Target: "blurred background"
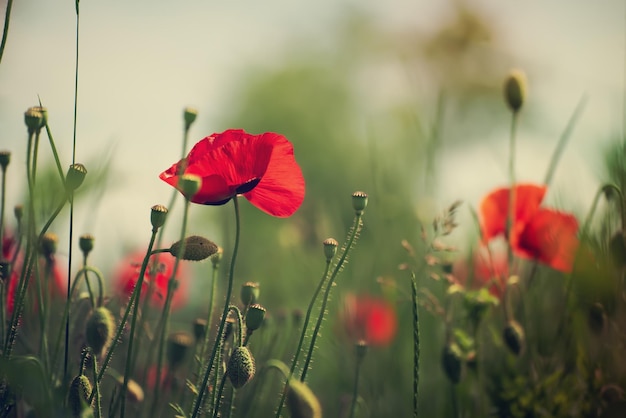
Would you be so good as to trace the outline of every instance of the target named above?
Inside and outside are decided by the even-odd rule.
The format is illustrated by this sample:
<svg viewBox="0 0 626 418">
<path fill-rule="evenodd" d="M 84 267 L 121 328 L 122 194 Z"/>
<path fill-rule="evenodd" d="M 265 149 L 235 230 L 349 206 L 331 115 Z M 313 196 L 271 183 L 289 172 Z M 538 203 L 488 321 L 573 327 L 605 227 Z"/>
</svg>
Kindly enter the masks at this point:
<svg viewBox="0 0 626 418">
<path fill-rule="evenodd" d="M 236 279 L 238 284 L 249 280 L 261 282 L 262 300 L 270 312 L 304 309 L 323 269 L 322 241 L 331 236 L 342 242 L 352 221 L 351 192 L 362 189 L 370 195 L 363 233 L 336 288 L 330 311 L 335 312 L 344 293 L 380 292 L 381 277 L 397 283 L 398 315 L 410 314 L 407 275 L 396 268 L 408 258 L 400 243 L 403 238 L 418 244 L 420 229 L 457 199 L 465 202 L 458 212 L 459 227 L 447 241 L 467 250 L 477 232 L 467 207 L 476 207 L 482 196 L 507 182 L 508 144 L 511 116 L 502 98 L 502 83 L 512 67 L 525 70 L 530 91 L 519 122 L 516 175 L 520 181 L 542 182 L 558 140 L 578 103 L 586 96 L 586 104 L 562 157 L 546 201 L 583 218 L 598 187 L 608 176 L 604 162 L 611 145 L 623 135 L 626 7 L 623 1 L 607 0 L 601 3 L 562 0 L 525 2 L 390 0 L 292 2 L 284 0 L 254 2 L 113 0 L 80 2 L 80 23 L 76 162 L 86 164 L 94 191 L 76 199 L 74 233 L 91 233 L 97 238 L 93 262 L 108 274 L 128 250 L 148 245 L 150 206 L 169 202 L 173 190 L 157 176 L 181 157 L 184 107 L 196 107 L 199 117 L 190 130 L 189 147 L 209 134 L 239 127 L 253 133 L 276 131 L 292 141 L 307 182 L 307 196 L 301 209 L 290 219 L 273 219 L 245 203 L 243 209 L 243 238 Z M 13 152 L 8 178 L 8 208 L 23 198 L 26 131 L 22 113 L 40 100 L 49 110 L 49 123 L 64 166 L 71 164 L 73 129 L 76 26 L 75 3 L 26 0 L 14 3 L 7 45 L 0 67 L 0 148 Z M 410 408 L 410 365 L 388 359 L 411 358 L 411 346 L 396 343 L 368 373 L 377 376 L 376 366 L 397 376 L 397 382 L 373 383 L 363 390 L 404 399 L 397 412 Z M 210 238 L 230 252 L 233 225 L 232 208 L 192 206 L 189 232 Z M 311 378 L 312 384 L 345 361 L 340 340 L 325 338 Z M 438 363 L 424 365 L 424 374 L 435 382 L 424 390 L 432 402 L 430 413 L 440 411 L 448 400 L 435 389 L 442 378 Z M 203 304 L 203 290 L 209 288 L 207 264 L 198 266 L 191 285 L 197 288 L 188 312 Z M 177 240 L 181 200 L 172 208 L 165 241 Z M 52 229 L 61 237 L 60 254 L 67 253 L 67 213 Z M 433 320 L 423 331 L 435 340 L 442 336 Z M 40 158 L 53 165 L 44 141 Z M 351 376 L 346 374 L 344 391 L 350 393 Z M 331 312 L 325 333 L 334 332 Z M 424 346 L 425 358 L 439 348 Z M 323 399 L 338 398 L 321 390 Z"/>
</svg>

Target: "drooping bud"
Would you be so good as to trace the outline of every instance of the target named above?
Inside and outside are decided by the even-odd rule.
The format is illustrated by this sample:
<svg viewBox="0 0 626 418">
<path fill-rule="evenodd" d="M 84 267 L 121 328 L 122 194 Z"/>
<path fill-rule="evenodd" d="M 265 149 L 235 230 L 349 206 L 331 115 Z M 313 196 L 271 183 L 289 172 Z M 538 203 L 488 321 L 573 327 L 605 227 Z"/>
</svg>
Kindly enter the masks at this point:
<svg viewBox="0 0 626 418">
<path fill-rule="evenodd" d="M 187 107 L 184 110 L 184 114 L 183 114 L 185 125 L 185 130 L 188 130 L 195 120 L 196 120 L 198 112 L 195 108 Z"/>
<path fill-rule="evenodd" d="M 151 209 L 151 223 L 154 230 L 156 230 L 164 225 L 167 217 L 168 210 L 165 206 L 161 205 L 154 205 Z"/>
<path fill-rule="evenodd" d="M 323 241 L 324 254 L 326 258 L 327 261 L 329 261 L 333 259 L 333 258 L 336 254 L 338 245 L 339 245 L 337 241 L 333 238 L 329 238 Z"/>
<path fill-rule="evenodd" d="M 87 171 L 84 165 L 79 163 L 71 165 L 67 173 L 65 181 L 65 187 L 67 192 L 70 193 L 74 191 L 79 188 L 82 184 L 85 178 Z"/>
<path fill-rule="evenodd" d="M 286 394 L 286 404 L 292 418 L 322 418 L 322 412 L 321 405 L 318 399 L 307 385 L 297 379 L 290 379 Z"/>
<path fill-rule="evenodd" d="M 87 321 L 86 328 L 86 337 L 88 345 L 90 346 L 96 355 L 100 355 L 108 348 L 112 341 L 115 329 L 115 320 L 110 310 L 105 307 L 98 307 L 93 312 Z"/>
<path fill-rule="evenodd" d="M 361 215 L 366 207 L 368 202 L 368 196 L 365 192 L 359 191 L 357 191 L 352 194 L 352 202 L 353 208 L 355 211 L 357 215 Z"/>
<path fill-rule="evenodd" d="M 191 236 L 182 241 L 175 242 L 168 251 L 174 256 L 183 260 L 196 261 L 203 260 L 218 252 L 218 246 L 210 240 L 200 236 Z M 181 255 L 181 249 L 183 252 Z M 183 247 L 183 243 L 184 242 L 184 249 Z"/>
<path fill-rule="evenodd" d="M 259 304 L 250 305 L 246 313 L 245 321 L 246 327 L 248 331 L 253 331 L 261 327 L 266 313 L 266 309 Z"/>
<path fill-rule="evenodd" d="M 244 306 L 252 305 L 258 300 L 260 292 L 259 283 L 251 282 L 250 281 L 243 284 L 241 288 L 240 295 L 241 301 Z"/>
<path fill-rule="evenodd" d="M 0 166 L 3 172 L 6 171 L 7 166 L 9 165 L 11 156 L 11 152 L 10 151 L 2 150 L 4 151 L 0 151 Z"/>
<path fill-rule="evenodd" d="M 81 250 L 85 258 L 90 254 L 94 247 L 94 243 L 95 239 L 93 235 L 89 234 L 85 234 L 79 237 L 79 247 Z"/>
<path fill-rule="evenodd" d="M 202 180 L 199 176 L 190 174 L 184 174 L 179 178 L 177 187 L 185 197 L 187 200 L 191 200 L 196 193 L 200 190 L 202 184 Z"/>
<path fill-rule="evenodd" d="M 254 359 L 248 348 L 243 346 L 241 346 L 234 349 L 228 363 L 227 374 L 234 388 L 238 389 L 242 387 L 253 378 L 255 371 L 255 364 Z"/>
<path fill-rule="evenodd" d="M 73 417 L 81 417 L 84 410 L 89 408 L 88 401 L 92 391 L 92 386 L 87 376 L 81 374 L 77 376 L 72 380 L 68 393 L 68 405 L 71 411 Z"/>
<path fill-rule="evenodd" d="M 442 363 L 444 371 L 452 383 L 455 384 L 459 383 L 461 377 L 462 367 L 462 353 L 459 347 L 456 343 L 448 343 L 444 348 L 442 354 Z"/>
<path fill-rule="evenodd" d="M 503 331 L 503 338 L 507 346 L 515 355 L 519 355 L 523 349 L 525 344 L 525 337 L 524 332 L 522 326 L 518 322 L 514 320 L 510 320 L 506 326 Z"/>
<path fill-rule="evenodd" d="M 506 79 L 504 85 L 504 94 L 507 104 L 513 112 L 518 112 L 521 108 L 525 100 L 527 86 L 526 77 L 523 71 L 519 70 L 512 70 Z"/>
<path fill-rule="evenodd" d="M 169 366 L 172 370 L 175 370 L 182 365 L 193 343 L 193 338 L 188 332 L 182 331 L 181 331 L 170 334 L 168 338 L 167 343 L 167 358 Z"/>
</svg>

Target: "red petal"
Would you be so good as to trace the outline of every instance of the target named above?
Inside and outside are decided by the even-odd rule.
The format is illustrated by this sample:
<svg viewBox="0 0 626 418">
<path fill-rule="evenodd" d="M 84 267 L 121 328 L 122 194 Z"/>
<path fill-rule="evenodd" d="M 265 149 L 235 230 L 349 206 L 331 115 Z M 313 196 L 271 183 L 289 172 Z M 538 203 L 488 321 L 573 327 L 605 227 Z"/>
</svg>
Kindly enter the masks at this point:
<svg viewBox="0 0 626 418">
<path fill-rule="evenodd" d="M 486 241 L 498 235 L 505 233 L 509 206 L 509 188 L 500 188 L 487 195 L 482 201 L 480 205 L 480 214 L 482 222 L 481 227 L 484 241 Z M 518 184 L 514 190 L 515 211 L 512 229 L 512 236 L 521 231 L 520 224 L 525 224 L 538 209 L 541 202 L 547 190 L 545 186 L 540 186 L 529 184 Z"/>
<path fill-rule="evenodd" d="M 512 246 L 516 253 L 523 257 L 535 259 L 557 270 L 564 272 L 571 272 L 578 243 L 577 235 L 578 225 L 576 218 L 572 215 L 546 209 L 540 209 L 530 220 L 519 237 L 519 241 Z"/>
<path fill-rule="evenodd" d="M 287 217 L 293 214 L 302 204 L 305 194 L 305 182 L 300 168 L 295 159 L 292 144 L 283 136 L 273 133 L 267 133 L 262 135 L 264 141 L 272 143 L 273 147 L 267 168 L 258 185 L 244 196 L 255 206 L 273 216 L 280 217 Z"/>
</svg>

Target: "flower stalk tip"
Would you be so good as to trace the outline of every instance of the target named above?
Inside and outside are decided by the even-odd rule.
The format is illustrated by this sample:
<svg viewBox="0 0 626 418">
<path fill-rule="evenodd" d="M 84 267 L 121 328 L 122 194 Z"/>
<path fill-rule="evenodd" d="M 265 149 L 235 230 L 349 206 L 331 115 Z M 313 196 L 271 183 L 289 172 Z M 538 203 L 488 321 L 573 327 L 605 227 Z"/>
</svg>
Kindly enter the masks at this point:
<svg viewBox="0 0 626 418">
<path fill-rule="evenodd" d="M 504 94 L 507 104 L 511 109 L 515 113 L 519 111 L 523 105 L 525 100 L 527 87 L 526 77 L 524 72 L 520 70 L 512 70 L 506 79 L 504 85 Z"/>
</svg>

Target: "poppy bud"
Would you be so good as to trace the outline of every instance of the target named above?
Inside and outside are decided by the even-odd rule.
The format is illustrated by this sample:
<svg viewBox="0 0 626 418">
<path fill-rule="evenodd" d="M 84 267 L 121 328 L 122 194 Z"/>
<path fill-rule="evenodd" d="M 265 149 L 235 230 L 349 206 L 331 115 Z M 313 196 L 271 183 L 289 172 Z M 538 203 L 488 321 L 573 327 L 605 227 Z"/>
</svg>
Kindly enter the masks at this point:
<svg viewBox="0 0 626 418">
<path fill-rule="evenodd" d="M 260 292 L 259 283 L 251 282 L 247 282 L 242 285 L 241 289 L 240 294 L 241 301 L 244 306 L 247 306 L 256 303 L 259 297 Z"/>
<path fill-rule="evenodd" d="M 115 321 L 112 313 L 105 307 L 98 307 L 93 312 L 89 318 L 86 325 L 86 337 L 88 345 L 93 349 L 94 353 L 99 355 L 106 350 L 112 341 L 115 328 Z"/>
<path fill-rule="evenodd" d="M 234 388 L 241 388 L 254 377 L 255 371 L 255 364 L 254 359 L 248 348 L 243 346 L 241 346 L 234 349 L 229 360 L 227 372 L 229 378 Z"/>
<path fill-rule="evenodd" d="M 207 320 L 202 318 L 196 318 L 193 323 L 192 329 L 193 329 L 194 338 L 198 341 L 202 340 L 205 336 L 206 334 L 207 324 Z"/>
<path fill-rule="evenodd" d="M 190 107 L 186 107 L 184 110 L 184 115 L 185 129 L 188 130 L 195 120 L 196 120 L 198 112 L 196 109 Z"/>
<path fill-rule="evenodd" d="M 177 187 L 185 197 L 190 201 L 196 193 L 200 190 L 202 183 L 202 179 L 198 176 L 190 174 L 184 174 L 179 178 Z"/>
<path fill-rule="evenodd" d="M 286 404 L 292 418 L 322 418 L 322 412 L 320 403 L 316 396 L 306 384 L 296 379 L 290 379 L 287 389 L 286 396 Z"/>
<path fill-rule="evenodd" d="M 448 343 L 444 348 L 442 354 L 442 364 L 445 372 L 450 381 L 455 384 L 459 383 L 461 377 L 462 367 L 462 354 L 460 349 L 458 345 L 454 343 Z"/>
<path fill-rule="evenodd" d="M 181 331 L 170 334 L 167 343 L 167 358 L 169 366 L 172 370 L 177 369 L 184 361 L 189 350 L 193 343 L 192 336 L 187 332 Z"/>
<path fill-rule="evenodd" d="M 70 193 L 74 191 L 81 186 L 85 178 L 87 171 L 84 165 L 79 163 L 71 165 L 67 173 L 65 181 L 65 187 L 67 192 Z"/>
<path fill-rule="evenodd" d="M 204 260 L 217 252 L 218 248 L 216 244 L 206 238 L 199 236 L 189 236 L 183 241 L 179 241 L 175 243 L 170 247 L 169 252 L 174 256 L 183 260 L 196 261 Z M 182 245 L 184 241 L 184 251 Z M 185 252 L 181 254 L 181 249 Z"/>
<path fill-rule="evenodd" d="M 79 237 L 79 247 L 83 253 L 84 257 L 87 257 L 94 247 L 94 243 L 95 239 L 92 234 L 85 234 Z"/>
<path fill-rule="evenodd" d="M 521 70 L 512 70 L 505 81 L 504 88 L 504 96 L 509 107 L 515 112 L 520 110 L 525 100 L 526 92 L 526 76 Z"/>
<path fill-rule="evenodd" d="M 522 350 L 524 346 L 525 340 L 524 332 L 522 327 L 517 321 L 511 320 L 504 329 L 503 333 L 503 337 L 506 344 L 509 348 L 515 355 L 519 355 Z"/>
<path fill-rule="evenodd" d="M 353 208 L 355 211 L 357 215 L 361 215 L 366 207 L 368 202 L 368 196 L 365 192 L 359 191 L 352 193 L 352 202 Z"/>
<path fill-rule="evenodd" d="M 328 261 L 329 261 L 335 256 L 337 251 L 338 243 L 334 238 L 329 238 L 323 241 L 324 254 L 327 260 Z"/>
<path fill-rule="evenodd" d="M 92 386 L 87 376 L 81 374 L 77 376 L 72 380 L 68 393 L 68 405 L 74 417 L 81 417 L 84 409 L 90 409 L 88 401 L 92 391 Z"/>
<path fill-rule="evenodd" d="M 53 233 L 46 233 L 42 238 L 40 245 L 40 249 L 41 253 L 45 258 L 49 260 L 53 257 L 57 250 L 58 242 L 58 236 Z"/>
<path fill-rule="evenodd" d="M 0 151 L 0 167 L 1 167 L 3 171 L 5 171 L 10 162 L 11 152 L 9 151 Z"/>
<path fill-rule="evenodd" d="M 253 331 L 259 328 L 262 324 L 265 316 L 266 310 L 265 308 L 258 304 L 252 304 L 248 309 L 246 313 L 245 321 L 248 331 Z"/>
<path fill-rule="evenodd" d="M 32 134 L 40 130 L 42 126 L 45 126 L 44 122 L 44 117 L 41 111 L 34 107 L 30 107 L 32 108 L 28 108 L 24 115 L 25 119 L 25 123 L 28 129 L 28 133 Z"/>
<path fill-rule="evenodd" d="M 161 205 L 154 205 L 151 209 L 151 224 L 155 230 L 163 226 L 166 220 L 168 210 L 165 206 Z"/>
</svg>

